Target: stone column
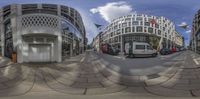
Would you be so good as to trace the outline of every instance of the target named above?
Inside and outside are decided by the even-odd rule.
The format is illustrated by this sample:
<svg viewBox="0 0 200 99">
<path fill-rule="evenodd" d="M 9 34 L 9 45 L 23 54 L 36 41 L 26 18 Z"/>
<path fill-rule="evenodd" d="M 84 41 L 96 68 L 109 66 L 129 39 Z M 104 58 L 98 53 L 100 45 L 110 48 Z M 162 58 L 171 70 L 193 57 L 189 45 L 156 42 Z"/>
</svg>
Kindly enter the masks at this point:
<svg viewBox="0 0 200 99">
<path fill-rule="evenodd" d="M 4 10 L 0 9 L 0 17 L 1 15 L 0 20 L 1 21 L 0 25 L 1 39 L 1 47 L 2 51 L 1 52 L 2 56 L 4 56 L 4 41 L 5 43 L 4 38 L 4 29 L 3 16 L 3 11 Z"/>
<path fill-rule="evenodd" d="M 124 50 L 123 45 L 123 38 L 121 33 L 120 38 L 121 38 L 120 45 L 120 53 L 119 54 L 123 55 L 124 53 L 123 48 Z"/>
</svg>

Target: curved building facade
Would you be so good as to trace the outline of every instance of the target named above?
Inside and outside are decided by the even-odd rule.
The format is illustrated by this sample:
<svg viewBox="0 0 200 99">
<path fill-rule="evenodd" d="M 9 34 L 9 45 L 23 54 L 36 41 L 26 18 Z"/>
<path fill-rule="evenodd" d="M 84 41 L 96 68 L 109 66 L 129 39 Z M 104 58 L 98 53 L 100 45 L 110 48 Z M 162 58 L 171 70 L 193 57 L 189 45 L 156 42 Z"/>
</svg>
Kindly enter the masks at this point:
<svg viewBox="0 0 200 99">
<path fill-rule="evenodd" d="M 49 4 L 13 4 L 2 7 L 0 12 L 1 16 L 0 18 L 1 22 L 0 29 L 1 27 L 1 45 L 2 55 L 11 58 L 12 54 L 15 53 L 17 54 L 17 62 L 21 63 L 24 62 L 62 62 L 62 57 L 69 56 L 77 55 L 85 51 L 85 30 L 81 16 L 79 12 L 73 8 L 61 5 Z"/>
<path fill-rule="evenodd" d="M 190 45 L 192 49 L 193 50 L 198 53 L 200 53 L 200 10 L 198 10 L 193 19 L 192 30 L 190 41 Z"/>
<path fill-rule="evenodd" d="M 130 14 L 132 15 L 123 16 L 113 20 L 104 30 L 102 37 L 104 43 L 108 43 L 117 48 L 119 48 L 123 53 L 124 49 L 125 43 L 130 42 L 130 43 L 135 42 L 146 42 L 150 44 L 154 49 L 166 48 L 179 47 L 183 46 L 183 42 L 182 37 L 175 29 L 175 25 L 169 20 L 164 17 L 151 16 L 142 14 Z"/>
</svg>

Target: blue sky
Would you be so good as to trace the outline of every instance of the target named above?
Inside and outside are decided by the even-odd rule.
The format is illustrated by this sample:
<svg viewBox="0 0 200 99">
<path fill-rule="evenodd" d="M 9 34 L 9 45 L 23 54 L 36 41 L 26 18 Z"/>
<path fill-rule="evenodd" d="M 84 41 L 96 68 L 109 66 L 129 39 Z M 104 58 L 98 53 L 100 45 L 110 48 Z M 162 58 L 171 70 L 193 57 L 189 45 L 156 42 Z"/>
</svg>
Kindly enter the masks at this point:
<svg viewBox="0 0 200 99">
<path fill-rule="evenodd" d="M 97 24 L 107 25 L 112 18 L 118 17 L 123 14 L 135 12 L 138 13 L 142 13 L 146 14 L 159 16 L 163 16 L 173 21 L 176 26 L 176 30 L 184 36 L 186 44 L 188 44 L 192 22 L 193 17 L 197 10 L 200 9 L 200 1 L 198 0 L 1 0 L 0 5 L 1 7 L 12 3 L 49 3 L 60 4 L 70 6 L 76 9 L 81 13 L 86 29 L 89 42 L 91 42 L 93 38 L 99 32 L 96 28 L 93 23 L 99 23 Z M 181 24 L 181 23 L 185 23 L 189 25 L 189 29 L 185 30 L 177 26 Z"/>
</svg>

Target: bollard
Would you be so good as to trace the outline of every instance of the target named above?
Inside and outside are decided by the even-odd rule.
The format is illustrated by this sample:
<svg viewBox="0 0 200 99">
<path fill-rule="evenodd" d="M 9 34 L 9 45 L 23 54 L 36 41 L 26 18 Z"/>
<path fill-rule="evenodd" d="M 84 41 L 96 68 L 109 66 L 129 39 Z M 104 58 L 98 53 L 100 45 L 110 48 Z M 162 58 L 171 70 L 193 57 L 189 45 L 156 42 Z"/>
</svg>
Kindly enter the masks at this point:
<svg viewBox="0 0 200 99">
<path fill-rule="evenodd" d="M 16 52 L 13 52 L 12 55 L 12 62 L 16 63 L 17 61 L 17 56 Z"/>
</svg>

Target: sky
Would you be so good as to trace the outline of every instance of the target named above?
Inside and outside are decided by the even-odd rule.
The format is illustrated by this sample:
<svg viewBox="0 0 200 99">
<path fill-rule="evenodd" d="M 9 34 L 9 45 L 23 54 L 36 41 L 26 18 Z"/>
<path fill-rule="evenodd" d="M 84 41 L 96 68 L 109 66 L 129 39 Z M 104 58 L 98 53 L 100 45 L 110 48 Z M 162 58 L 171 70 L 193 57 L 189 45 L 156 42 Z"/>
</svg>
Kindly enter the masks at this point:
<svg viewBox="0 0 200 99">
<path fill-rule="evenodd" d="M 188 45 L 190 37 L 192 22 L 194 15 L 200 8 L 200 1 L 198 0 L 1 0 L 0 3 L 0 7 L 10 4 L 16 3 L 14 4 L 35 3 L 46 3 L 59 4 L 69 6 L 74 8 L 80 12 L 86 29 L 86 35 L 89 41 L 89 43 L 91 43 L 93 38 L 98 34 L 99 30 L 95 27 L 94 23 L 103 25 L 104 27 L 109 24 L 112 20 L 118 17 L 132 13 L 146 14 L 151 15 L 159 16 L 163 16 L 167 18 L 172 21 L 175 25 L 177 30 L 180 34 L 184 36 L 186 45 Z M 178 26 L 188 24 L 188 28 L 184 29 Z"/>
</svg>

